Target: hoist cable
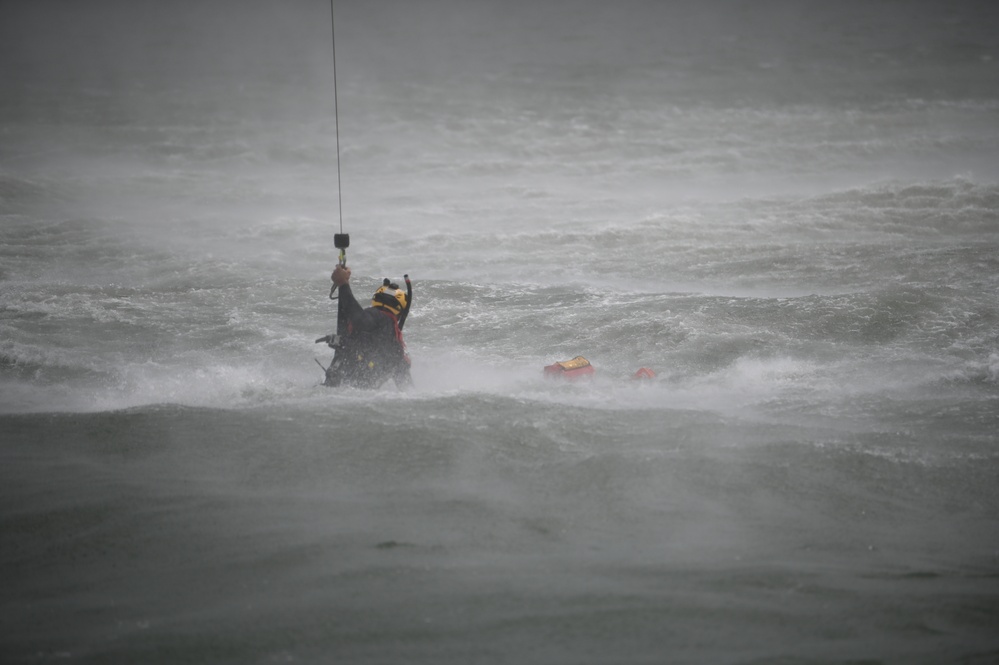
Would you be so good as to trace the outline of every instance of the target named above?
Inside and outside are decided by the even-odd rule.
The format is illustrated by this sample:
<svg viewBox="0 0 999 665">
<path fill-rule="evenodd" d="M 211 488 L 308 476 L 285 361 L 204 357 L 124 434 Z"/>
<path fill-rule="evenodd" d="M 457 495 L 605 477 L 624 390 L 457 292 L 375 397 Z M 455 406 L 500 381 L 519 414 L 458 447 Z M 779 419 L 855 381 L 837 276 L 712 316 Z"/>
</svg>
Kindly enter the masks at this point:
<svg viewBox="0 0 999 665">
<path fill-rule="evenodd" d="M 340 233 L 343 233 L 342 195 L 341 178 L 339 139 L 338 106 L 336 64 L 335 35 L 335 22 L 333 14 L 333 0 L 330 0 L 331 20 L 331 33 L 333 65 L 333 77 L 334 99 L 336 149 L 337 163 L 338 208 L 339 214 L 339 225 Z"/>
</svg>

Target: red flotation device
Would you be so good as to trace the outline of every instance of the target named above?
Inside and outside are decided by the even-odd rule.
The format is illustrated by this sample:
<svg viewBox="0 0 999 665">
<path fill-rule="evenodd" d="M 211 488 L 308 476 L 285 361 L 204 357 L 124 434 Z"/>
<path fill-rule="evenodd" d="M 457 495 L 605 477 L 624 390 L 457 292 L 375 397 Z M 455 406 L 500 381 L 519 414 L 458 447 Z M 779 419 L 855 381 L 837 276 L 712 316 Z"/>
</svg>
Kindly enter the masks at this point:
<svg viewBox="0 0 999 665">
<path fill-rule="evenodd" d="M 654 379 L 656 375 L 654 371 L 650 369 L 645 367 L 640 367 L 632 376 L 632 380 L 649 380 Z"/>
<path fill-rule="evenodd" d="M 560 378 L 570 380 L 575 380 L 589 377 L 595 373 L 595 369 L 588 360 L 581 356 L 577 356 L 571 360 L 556 363 L 544 367 L 544 375 L 549 378 Z"/>
</svg>

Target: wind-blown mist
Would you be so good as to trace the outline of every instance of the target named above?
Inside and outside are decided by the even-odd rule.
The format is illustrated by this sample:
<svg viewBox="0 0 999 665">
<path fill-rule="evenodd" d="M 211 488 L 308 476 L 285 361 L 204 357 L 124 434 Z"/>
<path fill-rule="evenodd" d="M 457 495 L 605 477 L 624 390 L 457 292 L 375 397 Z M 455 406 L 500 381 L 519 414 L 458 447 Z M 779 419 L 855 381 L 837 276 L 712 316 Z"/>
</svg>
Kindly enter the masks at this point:
<svg viewBox="0 0 999 665">
<path fill-rule="evenodd" d="M 336 110 L 329 8 L 321 2 L 43 2 L 0 6 L 0 516 L 4 661 L 269 662 L 989 662 L 997 657 L 999 472 L 999 12 L 980 3 L 802 2 L 336 2 Z M 327 297 L 341 221 L 358 296 L 408 272 L 416 289 L 406 333 L 416 388 L 330 391 L 319 386 L 332 351 L 312 341 L 333 331 L 336 306 Z M 590 382 L 544 381 L 542 366 L 582 354 L 597 368 Z M 640 366 L 656 371 L 655 381 L 629 379 Z"/>
</svg>

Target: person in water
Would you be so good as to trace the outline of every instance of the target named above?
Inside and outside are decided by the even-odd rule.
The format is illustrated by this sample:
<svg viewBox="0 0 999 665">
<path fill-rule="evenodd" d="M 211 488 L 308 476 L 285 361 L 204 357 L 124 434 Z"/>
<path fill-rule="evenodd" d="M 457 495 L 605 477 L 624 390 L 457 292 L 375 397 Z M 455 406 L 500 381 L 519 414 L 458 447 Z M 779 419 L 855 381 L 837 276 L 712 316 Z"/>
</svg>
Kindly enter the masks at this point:
<svg viewBox="0 0 999 665">
<path fill-rule="evenodd" d="M 411 385 L 410 362 L 402 335 L 402 329 L 411 304 L 406 293 L 387 279 L 374 295 L 370 307 L 363 308 L 353 294 L 349 283 L 351 272 L 345 265 L 338 265 L 331 276 L 332 282 L 339 291 L 338 318 L 338 336 L 334 360 L 326 372 L 325 386 L 334 387 L 343 385 L 362 388 L 377 388 L 390 379 L 401 389 Z"/>
</svg>

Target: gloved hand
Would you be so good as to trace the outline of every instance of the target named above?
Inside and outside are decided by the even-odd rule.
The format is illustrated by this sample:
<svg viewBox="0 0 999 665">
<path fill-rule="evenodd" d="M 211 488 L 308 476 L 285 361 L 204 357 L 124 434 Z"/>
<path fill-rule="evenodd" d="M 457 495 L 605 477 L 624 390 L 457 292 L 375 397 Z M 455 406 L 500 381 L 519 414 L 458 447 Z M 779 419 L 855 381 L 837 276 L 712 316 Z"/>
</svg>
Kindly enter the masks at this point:
<svg viewBox="0 0 999 665">
<path fill-rule="evenodd" d="M 344 266 L 338 264 L 331 275 L 331 279 L 334 285 L 338 287 L 348 283 L 351 275 L 350 269 Z"/>
</svg>

